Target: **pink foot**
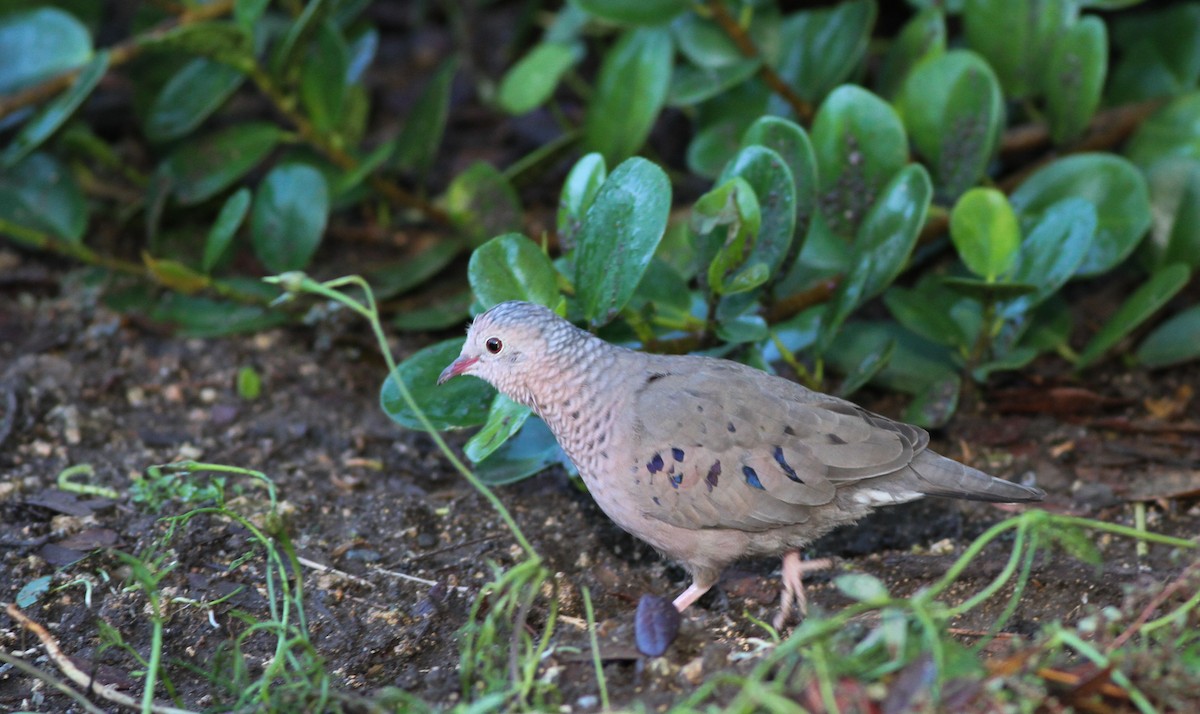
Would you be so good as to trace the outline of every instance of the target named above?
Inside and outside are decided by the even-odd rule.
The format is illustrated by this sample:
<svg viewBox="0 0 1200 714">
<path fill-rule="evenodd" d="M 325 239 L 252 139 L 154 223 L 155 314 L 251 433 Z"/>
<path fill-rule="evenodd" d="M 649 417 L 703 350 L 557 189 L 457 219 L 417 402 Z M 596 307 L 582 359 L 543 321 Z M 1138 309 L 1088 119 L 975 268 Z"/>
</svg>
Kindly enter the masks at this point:
<svg viewBox="0 0 1200 714">
<path fill-rule="evenodd" d="M 699 586 L 694 580 L 691 585 L 676 598 L 673 603 L 678 612 L 682 612 L 708 591 L 712 585 Z"/>
<path fill-rule="evenodd" d="M 800 550 L 791 550 L 784 555 L 782 561 L 782 577 L 781 608 L 773 623 L 776 629 L 780 629 L 801 618 L 794 618 L 797 608 L 801 617 L 807 614 L 807 597 L 803 584 L 803 574 L 832 567 L 833 561 L 829 558 L 807 561 L 801 560 Z"/>
</svg>

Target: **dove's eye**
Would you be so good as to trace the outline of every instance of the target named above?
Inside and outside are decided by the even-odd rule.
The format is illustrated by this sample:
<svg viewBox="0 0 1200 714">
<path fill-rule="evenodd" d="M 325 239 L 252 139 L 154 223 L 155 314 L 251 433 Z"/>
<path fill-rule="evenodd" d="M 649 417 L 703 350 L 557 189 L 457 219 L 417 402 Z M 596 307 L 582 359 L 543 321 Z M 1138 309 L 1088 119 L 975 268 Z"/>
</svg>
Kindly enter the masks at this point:
<svg viewBox="0 0 1200 714">
<path fill-rule="evenodd" d="M 491 337 L 485 342 L 485 346 L 488 352 L 492 354 L 499 354 L 503 348 L 503 343 L 499 338 Z"/>
</svg>

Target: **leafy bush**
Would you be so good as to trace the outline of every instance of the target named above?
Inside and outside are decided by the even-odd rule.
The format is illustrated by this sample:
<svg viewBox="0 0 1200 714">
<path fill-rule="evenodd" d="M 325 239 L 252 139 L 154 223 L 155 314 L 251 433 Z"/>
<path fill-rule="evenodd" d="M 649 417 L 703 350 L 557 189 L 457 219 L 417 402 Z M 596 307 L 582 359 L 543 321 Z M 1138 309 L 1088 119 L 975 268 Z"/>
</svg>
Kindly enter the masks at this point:
<svg viewBox="0 0 1200 714">
<path fill-rule="evenodd" d="M 28 247 L 60 253 L 123 277 L 107 300 L 201 335 L 260 328 L 289 318 L 266 305 L 272 294 L 253 281 L 248 255 L 266 272 L 310 269 L 331 220 L 352 208 L 384 225 L 420 222 L 438 227 L 444 237 L 403 263 L 375 267 L 368 278 L 383 299 L 415 291 L 469 250 L 468 292 L 451 293 L 395 318 L 397 328 L 437 330 L 507 298 L 541 302 L 610 338 L 653 350 L 718 354 L 766 368 L 782 359 L 816 387 L 836 371 L 843 396 L 870 382 L 913 395 L 906 418 L 924 425 L 942 424 L 955 410 L 962 385 L 1054 352 L 1080 370 L 1093 365 L 1150 321 L 1170 313 L 1130 354 L 1149 368 L 1197 358 L 1197 307 L 1177 298 L 1200 261 L 1200 2 L 1129 10 L 1130 0 L 974 0 L 936 5 L 920 2 L 902 28 L 881 27 L 875 0 L 786 13 L 772 0 L 574 0 L 544 19 L 540 37 L 496 82 L 478 81 L 479 96 L 500 113 L 542 112 L 562 123 L 561 136 L 505 170 L 476 162 L 437 188 L 432 178 L 461 62 L 449 59 L 431 74 L 401 129 L 380 140 L 364 78 L 380 41 L 365 0 L 286 2 L 217 0 L 177 10 L 150 3 L 130 15 L 127 38 L 103 50 L 94 45 L 99 11 L 27 2 L 0 17 L 0 115 L 12 137 L 0 157 L 0 232 Z M 460 344 L 452 339 L 415 354 L 399 370 L 438 429 L 483 425 L 466 450 L 493 482 L 519 478 L 562 458 L 543 424 L 471 379 L 434 391 L 434 378 Z M 129 82 L 140 161 L 108 144 L 81 107 L 118 71 Z M 554 236 L 525 237 L 524 209 L 513 179 L 535 167 L 565 170 L 565 156 L 577 157 L 562 183 Z M 1111 280 L 1113 275 L 1141 284 L 1087 341 L 1072 323 L 1071 282 Z M 139 261 L 112 255 L 90 232 L 98 216 L 125 226 L 140 219 Z M 656 156 L 654 133 L 665 114 L 692 124 L 681 166 Z M 417 424 L 389 379 L 383 390 L 383 406 L 403 425 Z M 252 97 L 271 108 L 248 121 L 233 98 Z"/>
</svg>

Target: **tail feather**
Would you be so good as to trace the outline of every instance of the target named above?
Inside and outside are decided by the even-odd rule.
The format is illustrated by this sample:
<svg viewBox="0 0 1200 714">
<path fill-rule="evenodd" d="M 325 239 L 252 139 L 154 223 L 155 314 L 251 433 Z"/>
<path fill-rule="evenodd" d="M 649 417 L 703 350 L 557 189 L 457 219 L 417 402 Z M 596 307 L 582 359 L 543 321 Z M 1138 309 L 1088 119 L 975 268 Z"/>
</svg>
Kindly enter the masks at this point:
<svg viewBox="0 0 1200 714">
<path fill-rule="evenodd" d="M 906 485 L 928 496 L 992 502 L 1026 502 L 1043 500 L 1045 495 L 1043 490 L 999 479 L 927 450 L 919 454 L 909 465 L 910 476 Z"/>
</svg>

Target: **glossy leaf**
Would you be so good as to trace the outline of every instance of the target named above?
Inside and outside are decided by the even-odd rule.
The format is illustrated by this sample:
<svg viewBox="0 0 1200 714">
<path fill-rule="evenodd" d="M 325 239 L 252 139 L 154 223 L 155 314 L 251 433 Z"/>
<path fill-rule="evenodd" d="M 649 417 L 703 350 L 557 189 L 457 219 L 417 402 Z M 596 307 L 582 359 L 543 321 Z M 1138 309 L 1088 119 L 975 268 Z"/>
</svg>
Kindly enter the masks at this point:
<svg viewBox="0 0 1200 714">
<path fill-rule="evenodd" d="M 677 65 L 672 76 L 667 103 L 672 106 L 681 107 L 693 105 L 720 94 L 756 75 L 763 63 L 758 59 L 746 59 L 737 63 L 714 68 L 700 67 L 685 64 Z"/>
<path fill-rule="evenodd" d="M 236 232 L 243 222 L 251 204 L 251 192 L 246 188 L 241 188 L 227 199 L 207 235 L 201 265 L 205 273 L 211 272 L 226 251 Z"/>
<path fill-rule="evenodd" d="M 1153 330 L 1139 346 L 1136 352 L 1137 361 L 1151 370 L 1200 359 L 1200 339 L 1196 339 L 1200 332 L 1200 305 L 1194 305 L 1167 320 Z"/>
<path fill-rule="evenodd" d="M 915 396 L 913 400 L 902 414 L 902 420 L 930 429 L 943 426 L 953 415 L 957 408 L 962 388 L 961 378 L 956 374 L 946 374 L 941 379 L 927 383 Z"/>
<path fill-rule="evenodd" d="M 743 177 L 733 177 L 702 196 L 693 206 L 689 223 L 696 240 L 692 243 L 702 264 L 707 263 L 707 284 L 712 294 L 719 295 L 727 293 L 726 280 L 745 263 L 758 235 L 762 220 L 760 208 L 755 191 Z"/>
<path fill-rule="evenodd" d="M 326 21 L 315 31 L 315 41 L 303 61 L 300 82 L 300 99 L 309 117 L 318 130 L 331 133 L 339 126 L 349 87 L 347 79 L 350 61 L 349 48 L 341 33 L 331 21 Z"/>
<path fill-rule="evenodd" d="M 573 249 L 587 211 L 592 204 L 607 175 L 606 163 L 599 153 L 590 153 L 580 158 L 572 168 L 564 182 L 559 201 L 556 224 L 559 241 L 565 250 Z"/>
<path fill-rule="evenodd" d="M 848 78 L 864 57 L 877 12 L 875 0 L 850 0 L 828 8 L 801 11 L 785 18 L 780 29 L 781 55 L 775 65 L 777 72 L 800 97 L 811 103 L 820 102 L 832 90 Z M 790 115 L 790 106 L 778 97 L 771 97 L 770 113 L 785 116 Z"/>
<path fill-rule="evenodd" d="M 0 15 L 0 76 L 0 95 L 12 94 L 18 90 L 82 65 L 92 58 L 91 38 L 87 28 L 72 14 L 53 7 L 42 7 L 37 9 L 21 10 Z"/>
<path fill-rule="evenodd" d="M 1016 216 L 1004 194 L 998 190 L 987 188 L 975 188 L 963 194 L 951 211 L 950 226 L 951 238 L 961 259 L 972 272 L 990 282 L 1009 271 L 1015 263 L 1021 238 Z"/>
<path fill-rule="evenodd" d="M 497 234 L 520 231 L 522 214 L 518 195 L 506 177 L 494 167 L 484 162 L 476 162 L 454 178 L 447 190 L 444 199 L 445 206 L 456 226 L 475 246 L 481 245 Z"/>
<path fill-rule="evenodd" d="M 1144 262 L 1154 269 L 1173 262 L 1183 263 L 1194 269 L 1200 267 L 1200 160 L 1180 157 L 1172 157 L 1157 162 L 1146 172 L 1149 185 L 1153 219 L 1153 224 L 1149 239 L 1142 244 Z"/>
<path fill-rule="evenodd" d="M 245 76 L 238 70 L 205 58 L 195 58 L 184 65 L 171 77 L 154 98 L 145 120 L 145 133 L 151 141 L 164 142 L 188 135 L 223 105 L 245 80 Z"/>
<path fill-rule="evenodd" d="M 703 103 L 696 108 L 696 132 L 688 146 L 686 157 L 688 169 L 701 176 L 715 179 L 741 147 L 740 142 L 745 130 L 765 113 L 770 93 L 765 84 L 755 77 Z"/>
<path fill-rule="evenodd" d="M 445 130 L 449 109 L 450 94 L 457 68 L 457 60 L 452 57 L 444 62 L 430 79 L 406 120 L 397 142 L 397 148 L 392 161 L 396 167 L 422 176 L 427 173 L 435 160 Z"/>
<path fill-rule="evenodd" d="M 1149 8 L 1143 12 L 1122 14 L 1114 18 L 1111 26 L 1113 45 L 1120 59 L 1114 66 L 1108 89 L 1108 101 L 1112 104 L 1132 103 L 1152 98 L 1175 96 L 1196 88 L 1200 75 L 1200 5 L 1193 3 L 1166 4 L 1159 9 Z"/>
<path fill-rule="evenodd" d="M 870 207 L 874 204 L 884 186 L 908 161 L 908 141 L 900 119 L 890 105 L 874 95 L 856 86 L 847 85 L 839 88 L 829 95 L 815 116 L 811 137 L 818 168 L 821 211 L 824 226 L 835 235 L 847 240 L 852 239 Z"/>
<path fill-rule="evenodd" d="M 251 217 L 251 238 L 255 254 L 268 270 L 278 273 L 306 268 L 323 236 L 329 212 L 329 195 L 325 179 L 319 170 L 304 163 L 287 163 L 274 167 L 262 181 L 255 196 Z"/>
<path fill-rule="evenodd" d="M 469 316 L 468 311 L 472 301 L 471 293 L 468 289 L 445 296 L 437 295 L 431 298 L 423 296 L 420 300 L 421 307 L 410 308 L 396 314 L 391 323 L 397 330 L 422 332 L 427 333 L 431 331 L 441 330 L 462 326 Z"/>
<path fill-rule="evenodd" d="M 1131 161 L 1145 168 L 1166 157 L 1179 156 L 1200 160 L 1200 91 L 1195 91 L 1174 99 L 1142 124 L 1129 142 L 1126 153 Z"/>
<path fill-rule="evenodd" d="M 703 68 L 719 68 L 739 63 L 747 59 L 726 32 L 712 19 L 702 17 L 697 13 L 689 12 L 676 17 L 671 26 L 673 36 L 682 56 L 696 66 Z M 765 7 L 755 8 L 754 20 L 758 21 L 761 14 L 765 14 Z"/>
<path fill-rule="evenodd" d="M 464 454 L 474 463 L 481 462 L 494 452 L 520 430 L 532 413 L 530 408 L 513 401 L 503 394 L 497 394 L 490 407 L 487 420 L 483 426 L 463 447 Z"/>
<path fill-rule="evenodd" d="M 1004 311 L 1010 316 L 1014 316 L 1047 299 L 1055 293 L 1078 272 L 1078 268 L 1089 253 L 1097 225 L 1096 213 L 1091 203 L 1081 198 L 1068 198 L 1049 208 L 1023 241 L 1018 252 L 1016 266 L 1009 280 L 1015 283 L 1035 286 L 1036 290 L 1030 295 L 1015 299 Z"/>
<path fill-rule="evenodd" d="M 747 265 L 764 264 L 771 275 L 777 272 L 789 251 L 796 229 L 796 190 L 792 170 L 781 156 L 772 149 L 759 145 L 751 145 L 740 151 L 723 172 L 721 181 L 736 177 L 743 178 L 753 190 L 761 217 L 761 222 L 751 251 L 744 261 Z"/>
<path fill-rule="evenodd" d="M 459 337 L 438 343 L 417 352 L 400 364 L 394 374 L 387 377 L 381 388 L 381 405 L 385 413 L 394 421 L 407 428 L 419 430 L 423 428 L 412 410 L 405 403 L 394 380 L 398 378 L 404 381 L 417 404 L 426 415 L 435 429 L 442 430 L 475 426 L 485 422 L 496 393 L 486 382 L 470 376 L 457 377 L 440 386 L 436 384 L 438 376 L 459 354 L 466 338 Z"/>
<path fill-rule="evenodd" d="M 589 150 L 600 152 L 611 165 L 633 154 L 643 145 L 666 100 L 671 76 L 672 41 L 668 29 L 640 28 L 628 31 L 606 54 L 601 66 L 584 124 L 584 141 Z"/>
<path fill-rule="evenodd" d="M 918 152 L 929 163 L 941 201 L 950 203 L 980 180 L 997 147 L 1004 120 L 1004 106 L 999 84 L 990 67 L 976 54 L 963 50 L 954 50 L 922 63 L 914 69 L 902 86 L 897 101 L 897 108 Z"/>
<path fill-rule="evenodd" d="M 430 279 L 446 268 L 463 249 L 463 242 L 450 238 L 440 238 L 416 254 L 369 271 L 366 276 L 378 300 L 386 300 L 406 292 Z"/>
<path fill-rule="evenodd" d="M 1190 277 L 1190 270 L 1182 264 L 1171 264 L 1157 271 L 1125 301 L 1117 311 L 1097 333 L 1080 354 L 1075 366 L 1081 370 L 1095 362 L 1122 339 L 1152 316 L 1186 285 Z"/>
<path fill-rule="evenodd" d="M 143 251 L 142 260 L 151 278 L 160 285 L 178 293 L 190 295 L 209 287 L 209 281 L 207 277 L 195 271 L 181 262 L 169 259 L 158 259 Z"/>
<path fill-rule="evenodd" d="M 551 466 L 562 463 L 570 469 L 570 463 L 547 426 L 537 417 L 528 419 L 521 431 L 507 441 L 476 467 L 475 473 L 485 484 L 497 486 L 515 482 L 536 474 Z"/>
<path fill-rule="evenodd" d="M 264 122 L 249 122 L 236 125 L 197 140 L 189 141 L 170 154 L 158 168 L 168 183 L 177 200 L 186 205 L 200 203 L 220 193 L 258 165 L 275 147 L 283 134 L 277 125 Z"/>
<path fill-rule="evenodd" d="M 1099 105 L 1107 73 L 1108 51 L 1107 31 L 1103 20 L 1095 16 L 1088 16 L 1075 23 L 1055 42 L 1051 59 L 1044 79 L 1043 88 L 1046 98 L 1046 112 L 1054 143 L 1062 144 L 1075 139 L 1082 135 Z"/>
<path fill-rule="evenodd" d="M 137 37 L 139 49 L 145 50 L 166 51 L 198 55 L 247 70 L 253 66 L 252 35 L 234 22 L 218 20 L 177 24 L 162 31 L 142 34 Z"/>
<path fill-rule="evenodd" d="M 633 294 L 665 231 L 671 204 L 671 187 L 666 175 L 657 165 L 640 158 L 631 158 L 616 167 L 602 185 L 585 217 L 577 250 L 575 287 L 585 319 L 595 326 L 607 323 L 623 308 Z"/>
<path fill-rule="evenodd" d="M 617 23 L 640 25 L 655 25 L 667 22 L 688 9 L 692 0 L 571 0 L 574 4 L 597 17 Z"/>
<path fill-rule="evenodd" d="M 260 331 L 286 323 L 289 319 L 286 314 L 261 307 L 214 299 L 196 295 L 185 295 L 178 293 L 166 293 L 149 313 L 150 318 L 157 322 L 178 326 L 177 334 L 187 337 L 207 338 Z"/>
<path fill-rule="evenodd" d="M 931 273 L 922 277 L 912 289 L 897 284 L 892 286 L 883 295 L 884 303 L 893 317 L 908 330 L 932 342 L 956 348 L 969 348 L 973 335 L 967 334 L 951 316 L 952 309 L 956 303 L 971 299 L 961 295 L 945 285 L 938 275 Z"/>
<path fill-rule="evenodd" d="M 68 168 L 49 154 L 35 153 L 10 168 L 0 168 L 0 219 L 28 229 L 45 232 L 71 243 L 78 244 L 82 242 L 88 219 L 88 209 L 85 197 Z"/>
<path fill-rule="evenodd" d="M 945 52 L 947 31 L 945 17 L 940 7 L 930 6 L 921 10 L 906 23 L 887 50 L 879 73 L 878 90 L 881 96 L 890 98 L 895 96 L 906 79 L 916 66 L 924 60 L 936 57 Z"/>
<path fill-rule="evenodd" d="M 1054 47 L 1077 13 L 1073 0 L 966 0 L 963 15 L 963 26 L 968 46 L 983 56 L 995 71 L 1007 97 L 1020 99 L 1031 95 L 1041 88 L 1043 77 Z"/>
<path fill-rule="evenodd" d="M 480 305 L 486 309 L 507 300 L 522 300 L 553 307 L 558 301 L 557 273 L 549 258 L 536 243 L 519 233 L 509 233 L 495 237 L 475 250 L 469 261 L 468 276 L 473 291 Z"/>
<path fill-rule="evenodd" d="M 799 253 L 803 239 L 817 210 L 817 197 L 818 187 L 816 158 L 808 135 L 798 124 L 779 117 L 764 116 L 754 122 L 742 136 L 742 147 L 760 145 L 772 150 L 782 158 L 791 171 L 796 197 L 794 239 L 788 253 L 793 256 Z M 782 267 L 786 270 L 792 261 L 785 257 Z"/>
<path fill-rule="evenodd" d="M 1096 211 L 1097 227 L 1092 246 L 1078 271 L 1080 277 L 1094 276 L 1106 272 L 1122 262 L 1134 249 L 1151 224 L 1149 195 L 1146 183 L 1140 172 L 1124 159 L 1109 154 L 1078 154 L 1057 161 L 1035 173 L 1011 195 L 1010 200 L 1026 229 L 1039 221 L 1046 210 L 1065 198 L 1080 197 L 1091 202 Z"/>
<path fill-rule="evenodd" d="M 5 167 L 11 167 L 24 158 L 50 138 L 72 115 L 89 96 L 106 72 L 109 65 L 109 53 L 104 51 L 99 53 L 81 69 L 73 84 L 54 99 L 46 104 L 26 123 L 4 151 L 0 160 Z"/>
<path fill-rule="evenodd" d="M 504 110 L 515 115 L 524 114 L 540 106 L 552 96 L 562 76 L 580 60 L 583 53 L 579 44 L 541 43 L 535 47 L 512 67 L 504 76 L 498 90 L 497 101 Z"/>
<path fill-rule="evenodd" d="M 888 364 L 895 350 L 895 341 L 888 341 L 882 351 L 866 355 L 845 377 L 837 392 L 837 397 L 848 398 L 868 383 Z"/>
<path fill-rule="evenodd" d="M 839 576 L 835 579 L 835 586 L 843 593 L 852 599 L 861 602 L 880 602 L 886 600 L 889 596 L 887 588 L 881 580 L 869 574 L 861 573 L 853 573 Z"/>
</svg>

